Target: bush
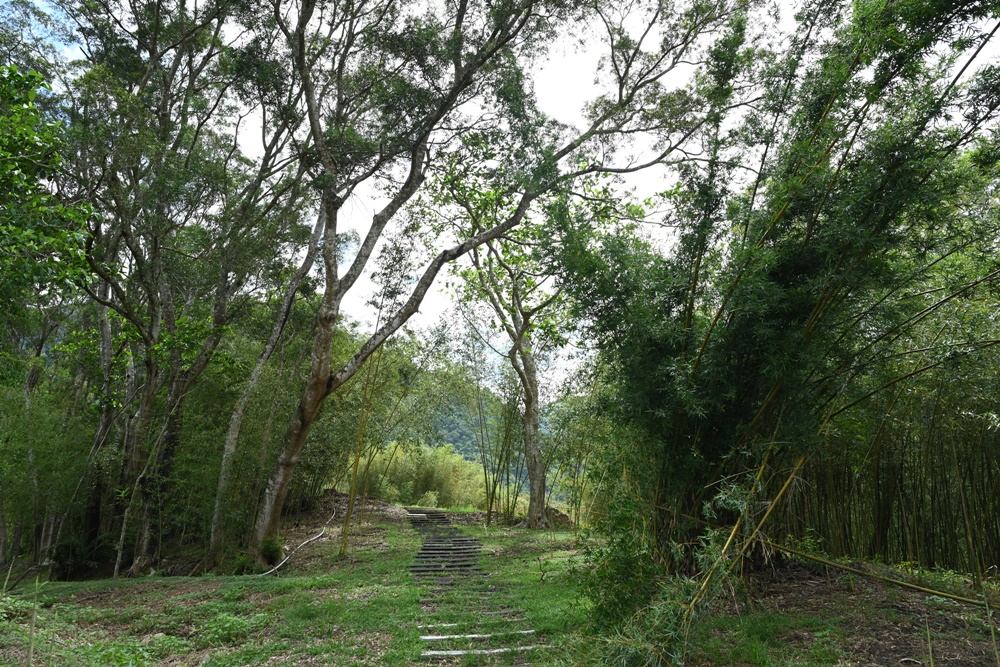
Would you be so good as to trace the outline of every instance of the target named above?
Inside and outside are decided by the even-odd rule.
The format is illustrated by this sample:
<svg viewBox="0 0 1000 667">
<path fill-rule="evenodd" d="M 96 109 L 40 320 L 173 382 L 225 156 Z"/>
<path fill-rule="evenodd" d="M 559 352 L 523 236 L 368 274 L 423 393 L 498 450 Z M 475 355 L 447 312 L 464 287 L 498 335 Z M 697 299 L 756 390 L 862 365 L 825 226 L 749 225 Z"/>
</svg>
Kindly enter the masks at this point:
<svg viewBox="0 0 1000 667">
<path fill-rule="evenodd" d="M 252 616 L 240 616 L 224 612 L 209 621 L 197 631 L 197 643 L 200 648 L 239 643 L 246 639 L 249 635 L 262 629 L 268 624 L 269 618 L 266 614 L 256 614 Z"/>
<path fill-rule="evenodd" d="M 482 509 L 485 505 L 485 488 L 481 470 L 478 465 L 465 459 L 449 445 L 434 447 L 423 445 L 407 448 L 390 446 L 375 456 L 369 469 L 367 484 L 368 493 L 388 502 L 395 502 L 400 504 L 439 507 L 471 506 Z"/>
<path fill-rule="evenodd" d="M 263 540 L 260 547 L 260 556 L 270 565 L 277 565 L 283 557 L 284 553 L 282 544 L 275 537 L 268 537 Z"/>
</svg>

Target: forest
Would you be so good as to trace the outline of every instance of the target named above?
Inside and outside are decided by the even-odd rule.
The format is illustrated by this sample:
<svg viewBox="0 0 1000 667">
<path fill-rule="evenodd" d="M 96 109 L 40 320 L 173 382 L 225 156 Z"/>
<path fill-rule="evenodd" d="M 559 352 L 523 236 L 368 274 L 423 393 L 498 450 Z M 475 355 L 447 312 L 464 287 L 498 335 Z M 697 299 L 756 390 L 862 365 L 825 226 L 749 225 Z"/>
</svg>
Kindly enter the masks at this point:
<svg viewBox="0 0 1000 667">
<path fill-rule="evenodd" d="M 982 0 L 2 0 L 0 17 L 0 575 L 14 592 L 50 582 L 249 576 L 270 570 L 294 547 L 289 532 L 333 499 L 343 499 L 335 551 L 344 559 L 373 502 L 445 509 L 532 537 L 571 523 L 582 547 L 571 574 L 591 641 L 573 664 L 690 665 L 693 630 L 727 596 L 755 597 L 748 580 L 786 560 L 865 564 L 956 575 L 971 582 L 963 596 L 986 606 L 1000 603 L 1000 297 L 1000 1 Z"/>
</svg>

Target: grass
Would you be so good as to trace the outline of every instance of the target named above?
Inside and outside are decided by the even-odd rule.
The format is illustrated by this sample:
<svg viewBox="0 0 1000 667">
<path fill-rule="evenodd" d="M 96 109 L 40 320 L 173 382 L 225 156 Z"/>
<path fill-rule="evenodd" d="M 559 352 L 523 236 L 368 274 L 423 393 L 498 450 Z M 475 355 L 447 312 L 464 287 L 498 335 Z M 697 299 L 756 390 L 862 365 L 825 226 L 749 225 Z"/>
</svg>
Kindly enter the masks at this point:
<svg viewBox="0 0 1000 667">
<path fill-rule="evenodd" d="M 692 635 L 694 664 L 700 667 L 738 665 L 742 667 L 825 667 L 856 665 L 907 664 L 958 664 L 991 667 L 995 665 L 991 634 L 983 609 L 948 599 L 896 587 L 882 582 L 853 575 L 835 577 L 823 569 L 800 563 L 788 563 L 756 581 L 758 588 L 745 601 L 727 600 L 703 616 Z"/>
<path fill-rule="evenodd" d="M 739 616 L 713 616 L 699 624 L 694 640 L 696 645 L 695 653 L 705 664 L 724 665 L 744 664 L 765 667 L 794 664 L 803 667 L 815 667 L 835 665 L 845 657 L 838 645 L 848 635 L 839 618 L 814 615 L 768 613 Z"/>
<path fill-rule="evenodd" d="M 222 576 L 125 579 L 84 582 L 50 582 L 38 596 L 33 664 L 79 666 L 205 665 L 211 667 L 262 664 L 352 664 L 407 665 L 416 648 L 416 634 L 397 630 L 415 625 L 420 615 L 417 590 L 406 569 L 419 545 L 419 537 L 404 525 L 384 523 L 357 531 L 357 539 L 368 546 L 356 548 L 348 560 L 337 560 L 337 539 L 323 540 L 311 554 L 306 567 L 280 577 Z M 31 594 L 26 587 L 0 601 L 0 664 L 24 665 L 32 645 L 30 624 Z"/>
<path fill-rule="evenodd" d="M 156 665 L 222 667 L 252 665 L 377 665 L 389 667 L 414 664 L 424 646 L 417 625 L 431 621 L 442 622 L 461 614 L 445 610 L 432 619 L 419 602 L 429 594 L 427 585 L 415 580 L 407 570 L 422 541 L 406 522 L 372 515 L 373 524 L 352 530 L 353 545 L 349 559 L 338 559 L 339 537 L 335 532 L 298 553 L 291 570 L 276 577 L 240 576 L 160 577 L 43 584 L 35 600 L 34 586 L 21 585 L 14 594 L 0 598 L 0 665 L 25 665 L 30 650 L 34 653 L 32 664 L 80 667 L 136 667 Z M 526 622 L 552 643 L 583 619 L 577 595 L 567 573 L 574 553 L 572 532 L 533 534 L 520 530 L 468 527 L 462 530 L 483 540 L 490 585 L 503 586 L 505 603 L 525 610 Z M 35 615 L 34 638 L 30 624 Z"/>
<path fill-rule="evenodd" d="M 0 665 L 23 667 L 32 653 L 32 666 L 93 667 L 296 665 L 377 665 L 389 667 L 418 664 L 421 650 L 426 649 L 418 624 L 458 623 L 462 633 L 492 633 L 528 628 L 537 631 L 523 643 L 544 643 L 550 648 L 523 656 L 465 657 L 438 664 L 461 666 L 493 664 L 594 665 L 594 643 L 587 637 L 588 604 L 574 583 L 573 570 L 581 566 L 576 535 L 569 531 L 534 532 L 508 527 L 489 527 L 453 514 L 462 531 L 481 540 L 486 577 L 450 587 L 412 578 L 407 569 L 422 542 L 397 511 L 370 515 L 372 523 L 353 530 L 351 556 L 339 560 L 339 534 L 335 531 L 300 551 L 280 576 L 151 577 L 81 582 L 25 582 L 11 595 L 0 595 Z M 754 579 L 744 593 L 717 602 L 693 627 L 688 664 L 700 667 L 814 667 L 859 664 L 898 664 L 904 657 L 928 665 L 932 647 L 936 664 L 945 665 L 957 656 L 992 667 L 995 662 L 990 630 L 982 610 L 952 600 L 897 588 L 866 578 L 793 562 Z M 499 605 L 520 610 L 516 627 L 479 611 Z M 447 647 L 500 647 L 503 639 L 457 640 Z M 304 526 L 288 542 L 296 545 L 316 527 Z M 957 587 L 959 578 L 946 576 Z"/>
</svg>

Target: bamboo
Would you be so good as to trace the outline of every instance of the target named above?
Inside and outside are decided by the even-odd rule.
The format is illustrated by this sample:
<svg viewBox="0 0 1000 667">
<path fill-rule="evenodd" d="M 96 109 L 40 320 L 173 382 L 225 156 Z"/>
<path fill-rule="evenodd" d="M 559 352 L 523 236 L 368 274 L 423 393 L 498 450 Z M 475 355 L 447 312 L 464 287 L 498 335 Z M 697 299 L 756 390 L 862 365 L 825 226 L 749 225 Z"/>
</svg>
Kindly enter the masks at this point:
<svg viewBox="0 0 1000 667">
<path fill-rule="evenodd" d="M 869 572 L 811 554 L 799 550 L 773 541 L 764 539 L 767 544 L 777 550 L 781 551 L 834 568 L 886 583 L 928 594 L 979 607 L 983 604 L 983 600 L 979 600 L 956 595 L 943 591 L 932 589 L 896 579 Z"/>
</svg>

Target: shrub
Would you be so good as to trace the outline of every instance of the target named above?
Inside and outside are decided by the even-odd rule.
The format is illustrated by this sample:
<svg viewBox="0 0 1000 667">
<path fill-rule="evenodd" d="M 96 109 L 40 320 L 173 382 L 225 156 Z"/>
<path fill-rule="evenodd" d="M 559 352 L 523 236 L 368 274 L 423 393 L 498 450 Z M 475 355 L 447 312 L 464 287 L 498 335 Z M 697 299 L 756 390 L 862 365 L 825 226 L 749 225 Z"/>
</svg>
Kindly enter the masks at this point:
<svg viewBox="0 0 1000 667">
<path fill-rule="evenodd" d="M 466 460 L 449 445 L 434 447 L 420 445 L 408 448 L 390 446 L 376 455 L 369 469 L 367 487 L 368 493 L 389 502 L 437 507 L 470 506 L 483 509 L 485 503 L 485 488 L 480 467 L 476 463 Z"/>
<path fill-rule="evenodd" d="M 260 556 L 270 565 L 276 565 L 282 558 L 284 553 L 282 544 L 275 537 L 268 537 L 263 540 L 260 547 Z"/>
</svg>

